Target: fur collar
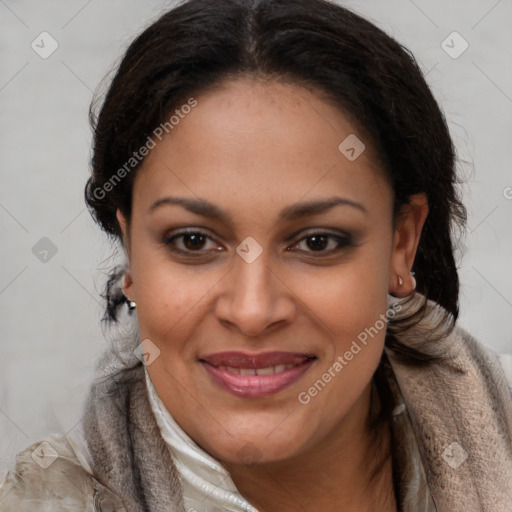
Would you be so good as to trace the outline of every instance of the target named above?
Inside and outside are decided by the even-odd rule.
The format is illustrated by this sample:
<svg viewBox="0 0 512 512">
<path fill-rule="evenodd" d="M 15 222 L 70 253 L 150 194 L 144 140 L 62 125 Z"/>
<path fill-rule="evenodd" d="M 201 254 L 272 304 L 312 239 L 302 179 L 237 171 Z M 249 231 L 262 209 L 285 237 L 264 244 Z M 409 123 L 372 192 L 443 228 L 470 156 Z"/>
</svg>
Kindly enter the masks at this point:
<svg viewBox="0 0 512 512">
<path fill-rule="evenodd" d="M 511 390 L 496 355 L 480 343 L 459 325 L 447 336 L 443 336 L 443 330 L 447 330 L 447 324 L 440 321 L 443 309 L 438 305 L 428 300 L 428 313 L 416 327 L 409 332 L 404 340 L 408 346 L 421 346 L 424 352 L 443 356 L 443 361 L 422 367 L 410 367 L 398 361 L 392 351 L 385 349 L 409 413 L 416 436 L 431 493 L 439 512 L 460 511 L 470 511 L 509 512 L 512 501 L 512 397 Z M 411 302 L 410 308 L 417 307 L 419 299 Z M 440 336 L 441 340 L 429 342 Z"/>
<path fill-rule="evenodd" d="M 443 357 L 441 362 L 418 367 L 403 364 L 390 349 L 385 349 L 392 371 L 391 386 L 397 385 L 409 415 L 397 414 L 397 418 L 410 420 L 419 450 L 430 492 L 438 512 L 470 511 L 511 512 L 512 494 L 512 394 L 496 356 L 459 326 L 446 336 L 447 325 L 440 321 L 443 309 L 429 300 L 427 312 L 418 325 L 397 336 L 403 344 Z M 14 471 L 0 479 L 0 509 L 4 512 L 27 512 L 31 510 L 108 510 L 120 512 L 185 512 L 180 481 L 169 449 L 161 435 L 149 402 L 144 367 L 140 364 L 116 371 L 95 380 L 91 387 L 84 412 L 82 431 L 88 447 L 90 466 L 70 437 L 54 435 L 47 438 L 48 444 L 56 450 L 57 459 L 46 469 L 35 463 L 34 452 L 42 446 L 39 441 L 19 454 Z M 417 512 L 417 505 L 405 504 L 402 512 Z M 403 314 L 420 303 L 420 299 L 408 302 Z M 405 440 L 399 445 L 410 460 L 410 450 Z"/>
<path fill-rule="evenodd" d="M 496 357 L 459 325 L 447 336 L 442 334 L 447 325 L 441 322 L 443 309 L 429 300 L 427 314 L 418 324 L 401 337 L 401 341 L 412 347 L 422 346 L 423 351 L 442 356 L 444 361 L 420 367 L 411 367 L 399 361 L 391 350 L 385 349 L 408 411 L 417 440 L 431 493 L 438 512 L 469 511 L 509 512 L 512 499 L 512 396 L 503 372 Z M 153 416 L 148 398 L 143 365 L 139 365 L 98 382 L 92 387 L 87 406 L 84 428 L 98 479 L 123 499 L 129 512 L 183 511 L 184 507 L 177 471 Z M 422 297 L 417 294 L 417 300 L 409 301 L 404 315 L 420 303 Z M 431 342 L 438 334 L 441 339 Z"/>
</svg>

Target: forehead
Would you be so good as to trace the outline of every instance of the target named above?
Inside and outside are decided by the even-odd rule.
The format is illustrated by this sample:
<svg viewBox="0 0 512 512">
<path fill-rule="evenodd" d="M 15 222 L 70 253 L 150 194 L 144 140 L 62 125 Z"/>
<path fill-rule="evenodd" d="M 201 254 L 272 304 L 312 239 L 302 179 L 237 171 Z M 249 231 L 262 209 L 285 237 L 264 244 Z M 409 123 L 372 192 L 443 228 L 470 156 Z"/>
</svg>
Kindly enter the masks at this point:
<svg viewBox="0 0 512 512">
<path fill-rule="evenodd" d="M 362 203 L 380 203 L 385 210 L 390 204 L 390 190 L 374 157 L 372 145 L 341 111 L 314 92 L 294 84 L 269 82 L 253 79 L 243 78 L 226 82 L 214 89 L 196 97 L 197 104 L 191 109 L 184 109 L 169 132 L 150 151 L 136 177 L 134 187 L 134 204 L 148 208 L 152 202 L 165 194 L 207 198 L 213 202 L 223 202 L 228 207 L 259 210 L 275 208 L 281 210 L 284 203 L 339 194 Z"/>
</svg>

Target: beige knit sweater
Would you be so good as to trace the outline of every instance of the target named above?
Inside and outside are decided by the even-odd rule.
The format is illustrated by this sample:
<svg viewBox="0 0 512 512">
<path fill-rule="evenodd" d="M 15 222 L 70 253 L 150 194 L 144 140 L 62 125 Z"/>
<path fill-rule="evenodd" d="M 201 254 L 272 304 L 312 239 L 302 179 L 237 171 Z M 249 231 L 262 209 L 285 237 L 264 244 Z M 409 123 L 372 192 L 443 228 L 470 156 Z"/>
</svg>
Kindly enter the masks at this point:
<svg viewBox="0 0 512 512">
<path fill-rule="evenodd" d="M 402 512 L 425 512 L 433 502 L 437 512 L 512 512 L 512 356 L 499 358 L 459 326 L 439 343 L 423 346 L 423 350 L 444 354 L 444 361 L 419 368 L 402 364 L 386 349 L 392 368 L 389 384 L 397 405 L 395 432 L 402 432 L 404 440 L 395 456 L 399 457 L 407 485 L 412 485 L 413 493 L 404 490 Z M 14 469 L 0 473 L 0 512 L 65 511 L 186 512 L 183 486 L 168 446 L 163 439 L 148 398 L 144 367 L 140 364 L 105 379 L 98 379 L 91 387 L 84 418 L 83 428 L 87 449 L 71 436 L 54 434 L 33 444 L 18 454 Z M 433 327 L 443 310 L 429 300 L 429 314 L 400 340 L 411 346 L 424 342 L 433 331 Z M 424 475 L 429 487 L 422 493 L 414 486 L 421 482 L 420 474 Z"/>
</svg>

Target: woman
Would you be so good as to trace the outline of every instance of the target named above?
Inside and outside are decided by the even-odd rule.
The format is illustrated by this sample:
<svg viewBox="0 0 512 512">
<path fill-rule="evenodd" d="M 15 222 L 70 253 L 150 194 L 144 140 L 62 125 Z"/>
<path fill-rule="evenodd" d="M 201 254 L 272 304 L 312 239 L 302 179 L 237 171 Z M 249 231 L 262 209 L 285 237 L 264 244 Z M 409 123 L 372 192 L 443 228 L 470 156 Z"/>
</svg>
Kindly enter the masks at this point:
<svg viewBox="0 0 512 512">
<path fill-rule="evenodd" d="M 459 283 L 454 255 L 454 228 L 464 228 L 465 210 L 458 196 L 454 149 L 444 118 L 412 55 L 377 27 L 342 7 L 323 0 L 189 0 L 168 11 L 149 27 L 129 46 L 97 116 L 90 116 L 95 130 L 91 174 L 84 195 L 95 221 L 125 250 L 126 264 L 114 269 L 106 286 L 106 321 L 116 324 L 135 318 L 136 334 L 117 349 L 121 366 L 112 368 L 106 353 L 101 373 L 91 387 L 79 436 L 54 435 L 24 450 L 1 486 L 0 511 L 47 510 L 206 511 L 378 510 L 383 511 L 509 511 L 512 494 L 512 393 L 498 358 L 457 324 Z"/>
</svg>

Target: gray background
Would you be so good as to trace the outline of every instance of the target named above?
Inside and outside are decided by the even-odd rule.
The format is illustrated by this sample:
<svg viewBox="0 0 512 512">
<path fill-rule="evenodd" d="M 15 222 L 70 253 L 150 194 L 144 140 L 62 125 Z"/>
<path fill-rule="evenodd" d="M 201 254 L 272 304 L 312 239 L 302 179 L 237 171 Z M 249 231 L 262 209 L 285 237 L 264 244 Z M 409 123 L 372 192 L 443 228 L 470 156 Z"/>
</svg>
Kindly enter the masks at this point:
<svg viewBox="0 0 512 512">
<path fill-rule="evenodd" d="M 79 424 L 82 405 L 98 357 L 107 345 L 99 321 L 103 311 L 98 293 L 102 288 L 104 273 L 113 262 L 111 246 L 85 210 L 82 191 L 87 177 L 91 137 L 87 115 L 91 94 L 136 34 L 173 3 L 158 1 L 34 1 L 0 0 L 0 40 L 1 48 L 0 87 L 1 122 L 0 145 L 0 234 L 1 238 L 0 293 L 0 467 L 12 467 L 15 453 L 50 432 L 67 432 Z M 497 352 L 512 352 L 512 336 L 509 321 L 512 315 L 512 278 L 509 265 L 512 255 L 512 174 L 511 169 L 512 61 L 511 0 L 461 0 L 455 1 L 365 0 L 343 4 L 361 13 L 408 47 L 428 74 L 427 79 L 443 109 L 457 147 L 465 201 L 469 215 L 465 254 L 460 255 L 462 289 L 460 322 L 482 342 Z M 470 44 L 467 50 L 455 60 L 446 53 L 440 44 L 455 30 Z M 58 50 L 44 60 L 30 46 L 43 30 L 58 42 Z M 43 237 L 50 239 L 58 251 L 41 262 L 32 249 Z M 461 42 L 447 40 L 457 51 Z"/>
</svg>

